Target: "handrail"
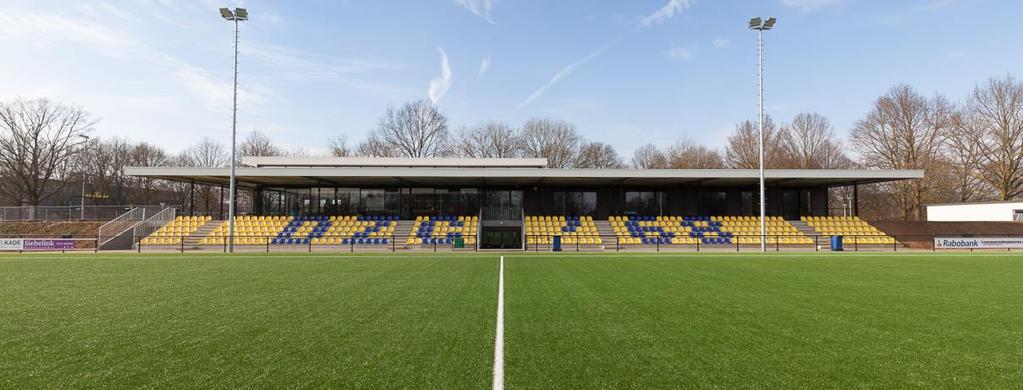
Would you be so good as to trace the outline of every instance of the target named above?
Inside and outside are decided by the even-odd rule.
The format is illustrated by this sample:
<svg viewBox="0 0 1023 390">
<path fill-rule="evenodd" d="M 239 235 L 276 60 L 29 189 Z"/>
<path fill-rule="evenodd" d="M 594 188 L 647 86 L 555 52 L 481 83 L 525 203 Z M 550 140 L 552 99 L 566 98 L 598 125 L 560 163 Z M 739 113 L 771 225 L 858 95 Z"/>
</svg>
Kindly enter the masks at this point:
<svg viewBox="0 0 1023 390">
<path fill-rule="evenodd" d="M 137 240 L 148 236 L 176 218 L 176 209 L 172 207 L 167 207 L 134 226 L 133 229 L 133 237 Z"/>
<path fill-rule="evenodd" d="M 129 230 L 132 229 L 147 218 L 147 216 L 167 208 L 166 206 L 138 206 L 99 227 L 97 237 L 98 245 L 102 246 Z M 160 210 L 153 210 L 152 207 L 160 207 Z"/>
</svg>

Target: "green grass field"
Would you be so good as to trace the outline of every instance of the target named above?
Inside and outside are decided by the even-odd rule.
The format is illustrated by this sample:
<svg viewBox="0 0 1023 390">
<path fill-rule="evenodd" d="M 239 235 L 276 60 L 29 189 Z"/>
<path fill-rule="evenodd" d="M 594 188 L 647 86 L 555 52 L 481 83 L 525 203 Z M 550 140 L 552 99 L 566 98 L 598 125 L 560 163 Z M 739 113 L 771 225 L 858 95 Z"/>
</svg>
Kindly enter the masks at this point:
<svg viewBox="0 0 1023 390">
<path fill-rule="evenodd" d="M 1023 256 L 979 254 L 712 255 L 535 255 L 509 254 L 505 263 L 505 383 L 507 388 L 850 387 L 925 387 L 1012 388 L 1023 382 Z M 492 376 L 499 264 L 497 254 L 401 255 L 110 256 L 100 255 L 0 256 L 0 388 L 75 387 L 235 387 L 490 388 Z"/>
</svg>

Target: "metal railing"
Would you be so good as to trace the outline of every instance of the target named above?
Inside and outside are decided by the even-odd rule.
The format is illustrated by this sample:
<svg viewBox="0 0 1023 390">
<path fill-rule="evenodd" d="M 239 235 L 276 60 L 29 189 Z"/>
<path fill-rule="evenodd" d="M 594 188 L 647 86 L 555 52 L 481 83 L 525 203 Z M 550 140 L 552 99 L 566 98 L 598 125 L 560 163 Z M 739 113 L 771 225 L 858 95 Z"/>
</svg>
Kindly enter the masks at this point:
<svg viewBox="0 0 1023 390">
<path fill-rule="evenodd" d="M 409 245 L 407 236 L 378 241 L 350 239 L 351 236 L 325 235 L 320 240 L 292 239 L 281 239 L 275 234 L 243 235 L 236 235 L 235 251 L 243 253 L 264 252 L 350 252 L 443 252 L 478 251 L 476 243 L 467 240 L 461 248 L 455 240 L 442 240 Z M 756 235 L 734 235 L 727 241 L 707 242 L 703 240 L 646 240 L 635 244 L 632 236 L 604 235 L 581 236 L 600 241 L 589 243 L 564 236 L 560 250 L 568 252 L 758 252 L 760 248 Z M 966 252 L 983 251 L 1020 252 L 1023 248 L 982 249 L 978 248 L 935 248 L 934 241 L 943 235 L 894 235 L 892 243 L 876 243 L 876 238 L 882 236 L 846 235 L 842 238 L 844 251 L 859 252 L 943 251 Z M 138 252 L 194 252 L 198 253 L 227 252 L 227 236 L 207 236 L 207 242 L 203 244 L 200 236 L 193 234 L 157 237 L 133 236 L 134 250 Z M 822 252 L 831 250 L 831 235 L 767 235 L 768 249 L 773 252 Z M 0 238 L 75 240 L 74 248 L 39 248 L 25 251 L 96 251 L 99 243 L 95 237 L 40 235 L 7 235 Z M 525 237 L 523 251 L 534 252 L 550 252 L 554 250 L 553 235 L 530 235 Z M 1023 241 L 1023 235 L 988 234 L 970 236 L 978 238 L 1010 238 L 1014 241 Z M 807 238 L 799 242 L 784 239 Z"/>
<path fill-rule="evenodd" d="M 485 207 L 481 209 L 481 220 L 507 221 L 522 220 L 523 218 L 523 207 Z"/>
<path fill-rule="evenodd" d="M 276 234 L 271 235 L 261 234 L 239 234 L 234 236 L 234 246 L 235 252 L 396 252 L 400 250 L 437 252 L 478 251 L 476 243 L 463 240 L 461 245 L 455 240 L 432 241 L 423 243 L 408 243 L 408 235 L 398 238 L 380 237 L 357 239 L 349 235 L 324 235 L 315 239 L 300 237 L 280 237 Z M 133 236 L 133 242 L 138 253 L 149 251 L 202 252 L 227 252 L 228 235 L 211 235 L 202 237 L 192 234 L 181 235 Z"/>
<path fill-rule="evenodd" d="M 696 252 L 707 251 L 756 252 L 760 250 L 760 235 L 732 235 L 723 239 L 719 237 L 697 237 L 681 236 L 670 239 L 642 238 L 629 236 L 592 234 L 594 235 L 562 236 L 561 251 L 653 251 L 657 252 L 676 251 L 687 251 Z M 894 252 L 910 250 L 944 251 L 948 250 L 973 251 L 981 250 L 1010 252 L 1023 250 L 1023 248 L 975 249 L 965 248 L 952 249 L 935 247 L 934 240 L 942 235 L 841 235 L 842 251 L 861 252 L 871 251 L 878 252 Z M 766 235 L 767 249 L 774 252 L 819 252 L 832 250 L 832 235 L 818 234 L 814 235 Z M 554 251 L 553 237 L 557 234 L 525 235 L 524 250 L 535 252 Z M 1023 239 L 1023 235 L 990 234 L 992 235 L 972 235 L 972 237 Z M 884 237 L 891 240 L 878 239 Z"/>
<path fill-rule="evenodd" d="M 133 237 L 147 237 L 155 232 L 168 223 L 172 221 L 176 218 L 176 209 L 172 207 L 168 207 L 154 214 L 142 222 L 135 225 L 133 229 Z"/>
<path fill-rule="evenodd" d="M 84 210 L 79 206 L 6 206 L 0 207 L 0 222 L 39 221 L 109 221 L 137 207 L 145 207 L 149 208 L 162 207 L 157 205 L 86 205 Z"/>
<path fill-rule="evenodd" d="M 145 220 L 150 216 L 164 210 L 168 206 L 138 206 L 113 219 L 99 227 L 97 237 L 98 241 L 98 245 L 102 247 L 106 243 L 123 234 Z"/>
</svg>

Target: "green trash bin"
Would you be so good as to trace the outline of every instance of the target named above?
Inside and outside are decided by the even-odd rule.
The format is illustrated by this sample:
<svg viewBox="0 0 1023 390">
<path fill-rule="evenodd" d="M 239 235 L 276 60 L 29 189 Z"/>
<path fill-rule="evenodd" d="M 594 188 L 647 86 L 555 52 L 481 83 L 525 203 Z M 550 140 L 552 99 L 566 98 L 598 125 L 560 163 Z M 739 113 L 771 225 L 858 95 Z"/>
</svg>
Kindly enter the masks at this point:
<svg viewBox="0 0 1023 390">
<path fill-rule="evenodd" d="M 465 241 L 463 237 L 456 237 L 454 240 L 454 248 L 461 249 L 465 247 Z"/>
</svg>

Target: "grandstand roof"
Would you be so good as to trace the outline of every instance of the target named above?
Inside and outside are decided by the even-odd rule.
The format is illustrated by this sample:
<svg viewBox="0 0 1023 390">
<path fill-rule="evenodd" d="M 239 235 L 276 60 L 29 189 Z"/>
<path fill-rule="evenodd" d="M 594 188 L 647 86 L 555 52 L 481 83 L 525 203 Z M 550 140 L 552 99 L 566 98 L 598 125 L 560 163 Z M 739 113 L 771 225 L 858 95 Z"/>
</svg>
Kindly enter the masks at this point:
<svg viewBox="0 0 1023 390">
<path fill-rule="evenodd" d="M 295 186 L 504 186 L 560 185 L 575 186 L 733 186 L 756 185 L 759 171 L 751 169 L 560 169 L 542 168 L 546 163 L 546 159 L 469 159 L 447 158 L 415 159 L 389 158 L 261 158 L 243 158 L 243 166 L 237 168 L 238 185 L 247 187 L 262 186 L 282 187 Z M 829 187 L 923 178 L 923 170 L 830 170 L 768 169 L 765 175 L 769 185 L 787 187 L 825 186 Z M 230 168 L 170 167 L 130 167 L 126 173 L 133 176 L 217 185 L 228 185 Z"/>
<path fill-rule="evenodd" d="M 437 167 L 460 168 L 543 168 L 547 166 L 548 160 L 544 158 L 399 158 L 377 157 L 260 157 L 243 157 L 241 161 L 242 165 L 257 167 Z"/>
</svg>

